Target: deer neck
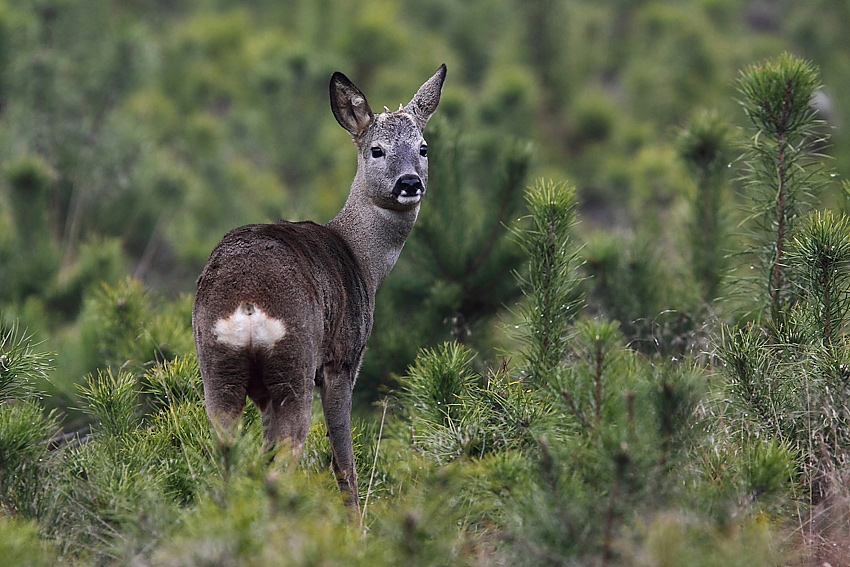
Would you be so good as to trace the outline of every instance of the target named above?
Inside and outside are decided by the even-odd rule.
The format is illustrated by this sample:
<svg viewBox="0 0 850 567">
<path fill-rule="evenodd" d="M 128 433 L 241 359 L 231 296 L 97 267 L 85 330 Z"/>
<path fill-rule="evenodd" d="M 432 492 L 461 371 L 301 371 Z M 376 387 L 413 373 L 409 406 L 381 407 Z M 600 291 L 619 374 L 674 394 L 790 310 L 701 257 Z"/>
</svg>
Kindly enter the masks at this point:
<svg viewBox="0 0 850 567">
<path fill-rule="evenodd" d="M 419 204 L 409 210 L 399 211 L 379 207 L 363 196 L 357 186 L 356 178 L 342 210 L 325 225 L 339 234 L 346 242 L 361 266 L 373 296 L 395 264 L 418 215 Z"/>
</svg>

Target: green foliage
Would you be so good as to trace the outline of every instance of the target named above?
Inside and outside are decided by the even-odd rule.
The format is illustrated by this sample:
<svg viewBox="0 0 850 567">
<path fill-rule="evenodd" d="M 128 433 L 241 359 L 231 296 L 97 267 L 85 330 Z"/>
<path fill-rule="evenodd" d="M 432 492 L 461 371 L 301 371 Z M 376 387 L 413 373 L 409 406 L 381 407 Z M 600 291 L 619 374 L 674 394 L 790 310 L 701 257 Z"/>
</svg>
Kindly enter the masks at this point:
<svg viewBox="0 0 850 567">
<path fill-rule="evenodd" d="M 829 128 L 837 126 L 850 98 L 844 2 L 0 2 L 0 552 L 13 565 L 566 564 L 753 565 L 787 563 L 787 534 L 847 539 L 842 514 L 850 412 L 847 402 L 847 218 L 825 211 L 806 216 L 808 208 L 832 204 L 820 155 Z M 281 217 L 326 220 L 340 208 L 355 160 L 346 136 L 327 113 L 327 79 L 335 69 L 347 72 L 376 108 L 396 107 L 441 60 L 451 71 L 438 116 L 426 133 L 431 148 L 431 182 L 419 221 L 397 268 L 380 293 L 375 331 L 358 384 L 363 399 L 375 399 L 406 368 L 397 398 L 384 401 L 379 421 L 362 403 L 354 425 L 363 530 L 349 524 L 329 468 L 330 448 L 317 410 L 300 465 L 269 463 L 261 451 L 259 410 L 251 404 L 233 445 L 221 444 L 210 433 L 190 330 L 191 287 L 209 250 L 229 227 Z M 727 222 L 737 221 L 726 187 L 727 164 L 743 164 L 746 243 L 730 237 Z M 739 161 L 727 156 L 732 129 L 739 122 L 749 121 L 747 152 Z M 774 58 L 743 71 L 737 83 L 744 112 L 736 114 L 725 90 L 743 61 Z M 744 260 L 736 276 L 755 285 L 721 285 L 728 250 Z M 10 321 L 44 332 L 59 367 Z M 528 175 L 570 178 L 577 189 L 540 182 L 522 197 Z M 835 155 L 847 155 L 850 129 L 830 130 Z M 735 323 L 728 307 L 754 315 L 752 322 Z M 847 176 L 848 164 L 837 160 L 837 176 Z"/>
<path fill-rule="evenodd" d="M 57 280 L 51 287 L 48 297 L 48 304 L 50 308 L 70 319 L 77 317 L 87 295 L 102 285 L 117 286 L 126 276 L 126 258 L 118 238 L 88 240 L 81 244 L 75 262 L 59 273 Z"/>
<path fill-rule="evenodd" d="M 46 293 L 50 275 L 58 268 L 59 252 L 49 238 L 48 214 L 49 189 L 53 181 L 54 173 L 46 162 L 38 156 L 22 156 L 7 164 L 4 171 L 3 185 L 11 213 L 11 238 L 0 245 L 0 259 L 6 267 L 0 277 L 0 303 L 18 302 L 30 295 Z"/>
<path fill-rule="evenodd" d="M 325 220 L 338 209 L 350 181 L 353 159 L 347 139 L 327 113 L 326 84 L 332 70 L 344 70 L 367 91 L 374 107 L 398 104 L 439 59 L 448 62 L 451 76 L 439 113 L 463 139 L 436 122 L 428 130 L 433 154 L 431 187 L 417 230 L 425 230 L 418 249 L 416 233 L 381 296 L 375 340 L 366 359 L 358 392 L 373 400 L 414 357 L 417 347 L 454 337 L 489 353 L 499 335 L 487 323 L 518 298 L 518 287 L 509 272 L 521 265 L 520 253 L 500 229 L 524 214 L 520 189 L 532 167 L 554 178 L 569 177 L 579 189 L 578 204 L 591 206 L 608 227 L 640 228 L 655 217 L 659 257 L 671 264 L 670 282 L 691 270 L 676 239 L 684 218 L 673 214 L 684 191 L 665 138 L 699 104 L 727 109 L 725 87 L 742 62 L 793 47 L 813 55 L 828 75 L 831 101 L 837 109 L 847 100 L 846 69 L 834 63 L 846 47 L 818 29 L 834 30 L 838 9 L 827 4 L 812 13 L 789 7 L 766 9 L 772 21 L 787 21 L 770 34 L 751 33 L 754 19 L 729 2 L 645 3 L 588 2 L 533 4 L 487 1 L 475 4 L 373 0 L 357 6 L 304 2 L 239 4 L 229 0 L 149 9 L 134 1 L 116 7 L 104 0 L 87 5 L 7 3 L 3 7 L 0 161 L 6 174 L 0 208 L 0 284 L 3 307 L 32 327 L 48 328 L 65 360 L 81 350 L 78 342 L 62 340 L 103 278 L 113 287 L 126 269 L 167 298 L 190 289 L 202 262 L 223 232 L 236 225 L 299 216 Z M 635 320 L 653 321 L 664 310 L 692 311 L 680 302 L 620 320 L 625 333 Z M 62 371 L 62 381 L 78 380 L 98 365 L 93 359 Z M 13 186 L 39 188 L 23 200 L 14 198 Z M 841 130 L 836 135 L 836 153 L 842 153 L 848 140 Z M 39 234 L 37 254 L 27 235 Z M 395 320 L 409 323 L 400 333 Z"/>
<path fill-rule="evenodd" d="M 85 405 L 84 409 L 100 422 L 98 431 L 107 436 L 116 438 L 129 433 L 129 429 L 134 425 L 134 418 L 139 406 L 136 381 L 132 374 L 125 372 L 119 372 L 116 377 L 111 370 L 98 372 L 96 377 L 91 375 L 87 378 L 86 383 L 80 387 L 80 396 Z"/>
<path fill-rule="evenodd" d="M 737 330 L 724 328 L 719 351 L 728 379 L 728 391 L 739 408 L 742 432 L 781 442 L 780 452 L 799 454 L 795 478 L 804 485 L 807 497 L 814 503 L 835 493 L 833 474 L 847 463 L 847 423 L 846 382 L 848 295 L 848 219 L 829 211 L 814 212 L 800 219 L 804 200 L 812 198 L 811 189 L 819 184 L 822 165 L 811 160 L 819 156 L 814 152 L 816 117 L 810 102 L 818 81 L 817 71 L 809 64 L 788 55 L 743 72 L 740 85 L 745 110 L 758 129 L 744 158 L 748 160 L 747 188 L 761 192 L 760 210 L 752 221 L 757 234 L 747 252 L 760 259 L 759 268 L 764 285 L 760 308 L 770 313 L 764 326 L 749 324 Z M 755 452 L 745 463 L 759 462 L 755 477 L 780 478 L 785 474 L 781 464 L 768 465 L 774 452 L 769 444 L 763 453 Z M 775 487 L 775 481 L 753 479 L 753 474 L 745 473 L 745 480 L 757 494 L 762 486 Z"/>
<path fill-rule="evenodd" d="M 0 553 L 4 558 L 4 562 L 11 567 L 48 567 L 56 564 L 57 558 L 53 549 L 45 542 L 39 538 L 38 528 L 35 523 L 22 521 L 0 515 Z"/>
<path fill-rule="evenodd" d="M 686 514 L 666 513 L 654 518 L 648 523 L 635 529 L 637 542 L 626 547 L 624 555 L 634 558 L 630 565 L 641 566 L 670 567 L 685 565 L 697 567 L 730 567 L 771 566 L 783 562 L 783 551 L 776 545 L 777 529 L 762 517 L 747 519 L 738 529 L 728 530 L 690 517 Z"/>
<path fill-rule="evenodd" d="M 86 323 L 83 328 L 83 339 L 91 358 L 88 366 L 92 368 L 99 364 L 108 367 L 121 368 L 129 361 L 138 364 L 143 364 L 150 361 L 144 328 L 139 328 L 149 321 L 152 308 L 150 298 L 147 290 L 140 281 L 127 279 L 116 287 L 103 285 L 97 294 L 90 299 L 83 315 Z"/>
<path fill-rule="evenodd" d="M 764 428 L 771 437 L 779 435 L 785 427 L 779 422 L 790 417 L 788 411 L 794 391 L 794 384 L 787 381 L 777 372 L 778 362 L 771 354 L 767 337 L 762 329 L 755 326 L 749 326 L 735 331 L 724 327 L 719 354 L 725 365 L 724 369 L 729 375 L 728 385 L 733 396 L 747 408 L 743 414 L 748 417 L 751 412 L 757 427 Z"/>
<path fill-rule="evenodd" d="M 677 151 L 682 160 L 688 165 L 696 185 L 696 193 L 692 201 L 692 209 L 689 227 L 691 250 L 690 262 L 696 279 L 702 287 L 702 296 L 705 301 L 713 300 L 717 296 L 726 267 L 728 222 L 723 215 L 726 211 L 724 190 L 725 174 L 729 157 L 731 132 L 728 124 L 715 112 L 702 111 L 694 115 L 686 128 L 682 130 L 677 139 Z"/>
<path fill-rule="evenodd" d="M 48 448 L 46 441 L 59 431 L 59 419 L 55 413 L 44 415 L 41 405 L 34 401 L 25 401 L 5 402 L 0 407 L 0 511 L 25 518 L 36 518 L 42 509 L 44 498 L 45 483 L 44 476 Z"/>
<path fill-rule="evenodd" d="M 599 434 L 604 418 L 611 418 L 610 409 L 611 403 L 618 405 L 623 401 L 622 392 L 627 390 L 629 386 L 619 382 L 635 371 L 634 362 L 628 351 L 623 349 L 623 337 L 616 322 L 600 321 L 582 321 L 576 324 L 574 339 L 571 343 L 572 357 L 571 364 L 565 367 L 551 384 L 556 394 L 560 396 L 566 404 L 570 414 L 579 422 L 586 433 Z"/>
<path fill-rule="evenodd" d="M 506 450 L 528 448 L 533 441 L 534 432 L 549 419 L 549 404 L 536 398 L 532 389 L 523 381 L 512 379 L 505 369 L 490 371 L 484 378 L 471 371 L 470 364 L 472 359 L 470 351 L 455 343 L 447 343 L 434 350 L 424 349 L 402 379 L 401 401 L 410 421 L 409 432 L 413 446 L 438 463 L 446 463 L 461 458 L 479 458 Z"/>
<path fill-rule="evenodd" d="M 196 362 L 193 357 L 159 364 L 146 373 L 143 382 L 157 398 L 153 412 L 146 415 L 140 412 L 139 386 L 135 377 L 126 372 L 104 371 L 90 377 L 81 391 L 82 411 L 100 420 L 91 435 L 78 444 L 73 443 L 61 449 L 64 458 L 54 464 L 51 473 L 51 495 L 42 514 L 44 529 L 72 556 L 91 554 L 116 563 L 140 553 L 163 535 L 179 516 L 179 507 L 195 501 L 199 494 L 206 494 L 220 482 L 222 471 L 198 390 L 199 379 Z M 239 452 L 256 461 L 260 450 Z M 251 441 L 257 441 L 258 435 L 255 427 Z"/>
<path fill-rule="evenodd" d="M 536 359 L 526 355 L 515 372 L 506 366 L 479 377 L 470 371 L 471 353 L 454 343 L 435 350 L 423 350 L 402 381 L 401 405 L 405 408 L 412 445 L 437 464 L 449 463 L 469 475 L 469 487 L 456 496 L 468 505 L 471 526 L 486 520 L 505 522 L 511 544 L 505 554 L 512 564 L 564 564 L 570 560 L 614 553 L 614 541 L 624 525 L 626 509 L 652 510 L 676 491 L 677 480 L 698 478 L 682 467 L 695 440 L 696 409 L 702 398 L 702 376 L 699 370 L 652 369 L 625 345 L 617 324 L 600 320 L 574 322 L 572 316 L 580 302 L 576 275 L 578 244 L 570 237 L 575 219 L 573 194 L 562 185 L 540 183 L 528 190 L 529 225 L 514 232 L 529 257 L 529 267 L 522 280 L 526 303 L 525 342 L 544 354 Z M 514 481 L 498 485 L 492 478 L 494 464 L 515 470 Z M 551 307 L 552 321 L 539 322 L 534 306 Z M 527 370 L 541 360 L 547 363 L 545 380 Z M 508 502 L 504 508 L 482 509 L 482 502 L 492 505 L 504 498 Z M 523 457 L 539 467 L 517 466 Z"/>
<path fill-rule="evenodd" d="M 748 446 L 744 452 L 742 462 L 742 472 L 745 494 L 759 500 L 769 502 L 771 498 L 777 498 L 792 481 L 797 463 L 795 451 L 785 443 L 774 439 L 766 442 L 758 442 Z"/>
<path fill-rule="evenodd" d="M 115 559 L 125 554 L 131 555 L 145 547 L 152 538 L 160 537 L 165 527 L 174 521 L 176 512 L 165 490 L 167 469 L 161 466 L 160 456 L 141 434 L 114 439 L 103 439 L 100 443 L 91 441 L 77 448 L 68 449 L 66 456 L 67 463 L 59 472 L 52 488 L 58 491 L 53 497 L 48 510 L 44 515 L 45 531 L 72 554 L 88 554 Z"/>
<path fill-rule="evenodd" d="M 150 292 L 140 281 L 128 278 L 115 285 L 103 284 L 95 294 L 87 300 L 82 316 L 82 342 L 85 370 L 91 370 L 97 367 L 128 368 L 138 375 L 155 362 L 172 359 L 175 355 L 191 352 L 193 348 L 190 331 L 190 319 L 187 313 L 183 313 L 174 305 L 169 305 L 167 309 L 161 309 Z"/>
<path fill-rule="evenodd" d="M 838 378 L 823 371 L 822 364 L 837 364 L 818 348 L 804 343 L 792 344 L 773 344 L 763 329 L 752 326 L 733 332 L 725 331 L 719 354 L 724 361 L 730 395 L 739 412 L 735 414 L 747 439 L 767 438 L 772 443 L 781 443 L 780 450 L 793 457 L 791 462 L 795 469 L 794 478 L 803 482 L 816 501 L 829 489 L 823 475 L 834 466 L 835 461 L 844 462 L 844 444 L 836 436 L 840 436 L 847 413 L 843 398 L 832 393 Z M 764 458 L 758 451 L 761 442 L 754 441 L 756 452 L 746 457 L 745 466 Z M 769 482 L 752 482 L 753 473 L 744 471 L 745 485 L 758 487 Z M 779 477 L 783 474 L 768 470 L 756 474 Z M 824 419 L 815 417 L 823 411 L 828 418 Z M 751 488 L 754 494 L 761 494 L 761 489 Z"/>
<path fill-rule="evenodd" d="M 744 99 L 742 103 L 745 114 L 763 134 L 777 144 L 784 137 L 789 146 L 793 146 L 810 132 L 816 115 L 811 103 L 815 90 L 820 87 L 818 76 L 819 71 L 808 62 L 788 54 L 784 54 L 780 57 L 746 69 L 742 72 L 739 81 L 739 89 Z"/>
<path fill-rule="evenodd" d="M 33 336 L 21 331 L 18 321 L 8 324 L 0 318 L 0 403 L 13 398 L 29 398 L 35 391 L 35 383 L 45 378 L 53 367 L 51 354 L 35 350 L 37 343 L 33 345 Z"/>
<path fill-rule="evenodd" d="M 179 503 L 189 504 L 216 482 L 213 473 L 217 472 L 216 453 L 210 433 L 209 423 L 202 401 L 202 387 L 196 357 L 189 355 L 158 364 L 149 370 L 142 379 L 143 392 L 150 396 L 149 401 L 154 409 L 148 420 L 150 424 L 147 441 L 159 458 L 165 472 L 165 485 L 167 493 Z"/>
<path fill-rule="evenodd" d="M 0 511 L 25 518 L 36 518 L 42 508 L 45 481 L 44 477 L 48 447 L 46 441 L 54 436 L 59 430 L 59 416 L 54 412 L 45 413 L 40 403 L 36 382 L 42 380 L 51 370 L 51 355 L 37 350 L 31 336 L 20 330 L 17 323 L 10 325 L 0 323 Z"/>
<path fill-rule="evenodd" d="M 156 365 L 144 375 L 145 392 L 151 396 L 155 405 L 175 405 L 183 403 L 198 404 L 202 402 L 203 386 L 200 376 L 197 360 L 194 355 L 189 355 Z"/>
<path fill-rule="evenodd" d="M 846 331 L 847 319 L 850 314 L 850 218 L 844 215 L 838 216 L 827 210 L 814 212 L 801 221 L 799 228 L 790 244 L 789 262 L 796 275 L 806 305 L 815 321 L 814 326 L 822 332 L 821 339 L 826 346 L 840 345 Z"/>
<path fill-rule="evenodd" d="M 620 328 L 630 345 L 642 352 L 673 355 L 687 353 L 699 347 L 701 330 L 697 319 L 687 273 L 683 274 L 662 259 L 652 241 L 640 236 L 630 238 L 608 234 L 598 234 L 588 241 L 582 253 L 586 271 L 591 277 L 587 293 L 589 310 L 619 322 Z"/>
<path fill-rule="evenodd" d="M 422 350 L 420 355 L 408 371 L 404 384 L 404 396 L 407 405 L 426 422 L 445 424 L 458 421 L 464 413 L 463 402 L 469 396 L 468 392 L 477 385 L 477 377 L 468 367 L 472 359 L 470 351 L 457 343 L 447 343 L 437 350 Z"/>
<path fill-rule="evenodd" d="M 333 557 L 335 550 L 356 549 L 351 545 L 356 537 L 352 530 L 347 529 L 339 509 L 330 505 L 328 500 L 318 498 L 316 487 L 291 473 L 260 479 L 239 479 L 230 486 L 222 503 L 206 500 L 188 515 L 181 529 L 175 531 L 153 556 L 148 564 L 167 566 L 210 564 L 268 565 L 275 564 L 291 565 L 324 563 Z M 350 557 L 341 558 L 345 565 Z M 285 551 L 280 547 L 288 541 Z"/>
<path fill-rule="evenodd" d="M 605 142 L 610 138 L 615 128 L 616 114 L 616 109 L 609 95 L 603 90 L 584 93 L 577 99 L 575 105 L 573 120 L 575 129 L 574 135 L 578 144 L 596 144 Z"/>
<path fill-rule="evenodd" d="M 685 117 L 691 108 L 704 102 L 716 84 L 715 79 L 719 71 L 718 66 L 722 56 L 718 54 L 712 35 L 716 28 L 712 25 L 699 5 L 676 3 L 637 3 L 627 21 L 636 27 L 636 31 L 625 45 L 640 52 L 647 60 L 645 65 L 630 65 L 624 74 L 637 111 L 672 123 Z"/>
<path fill-rule="evenodd" d="M 700 479 L 685 467 L 695 443 L 695 409 L 701 397 L 699 372 L 655 376 L 637 364 L 617 368 L 607 360 L 628 357 L 630 352 L 612 342 L 614 337 L 608 335 L 608 346 L 612 352 L 599 354 L 584 361 L 584 368 L 594 367 L 594 360 L 606 370 L 601 376 L 591 372 L 579 370 L 565 381 L 591 392 L 587 400 L 579 400 L 564 388 L 561 392 L 559 409 L 577 422 L 570 436 L 550 442 L 558 428 L 551 428 L 540 440 L 537 456 L 539 467 L 530 487 L 514 495 L 508 520 L 512 533 L 517 534 L 508 553 L 515 565 L 559 565 L 602 557 L 605 562 L 616 556 L 617 541 L 632 519 L 632 514 L 652 514 L 675 497 L 682 498 L 676 487 L 685 483 L 699 485 Z M 602 407 L 595 413 L 596 403 Z"/>
<path fill-rule="evenodd" d="M 541 180 L 527 191 L 526 200 L 530 212 L 531 228 L 515 230 L 515 237 L 526 254 L 529 264 L 527 274 L 519 278 L 527 301 L 518 313 L 521 319 L 524 347 L 523 356 L 526 362 L 528 379 L 537 385 L 545 385 L 564 358 L 569 337 L 568 326 L 582 305 L 582 299 L 578 291 L 579 276 L 577 270 L 580 265 L 578 249 L 571 231 L 576 221 L 574 189 L 562 183 L 545 182 Z"/>
<path fill-rule="evenodd" d="M 47 217 L 47 199 L 49 186 L 53 181 L 54 174 L 47 163 L 38 156 L 21 156 L 18 160 L 7 165 L 5 171 L 5 180 L 9 193 L 14 217 L 17 223 L 16 229 L 21 238 L 32 242 L 46 239 Z"/>
<path fill-rule="evenodd" d="M 523 211 L 522 193 L 532 157 L 531 148 L 523 142 L 474 139 L 468 142 L 461 138 L 452 139 L 449 132 L 436 128 L 428 134 L 438 151 L 431 158 L 435 165 L 429 173 L 429 185 L 453 189 L 435 194 L 430 204 L 429 214 L 423 216 L 408 244 L 410 263 L 417 268 L 417 278 L 430 275 L 420 286 L 443 286 L 452 290 L 455 296 L 451 304 L 433 306 L 452 321 L 451 337 L 462 342 L 467 341 L 472 329 L 489 320 L 506 304 L 517 299 L 518 291 L 510 272 L 522 262 L 522 255 L 503 229 Z"/>
<path fill-rule="evenodd" d="M 406 563 L 411 565 L 466 564 L 465 558 L 457 556 L 453 524 L 447 521 L 439 489 L 446 487 L 446 479 L 439 478 L 432 482 L 430 499 L 425 495 L 410 498 L 402 507 L 381 510 L 382 521 L 372 525 L 365 539 L 347 520 L 340 507 L 327 498 L 327 487 L 299 473 L 289 470 L 235 479 L 220 502 L 206 500 L 186 515 L 181 524 L 152 555 L 146 565 L 169 566 L 208 564 L 273 565 L 365 565 Z"/>
<path fill-rule="evenodd" d="M 822 184 L 820 163 L 815 161 L 817 144 L 822 141 L 816 131 L 816 113 L 810 101 L 819 85 L 818 70 L 808 62 L 789 55 L 785 55 L 742 71 L 738 84 L 742 105 L 755 130 L 744 156 L 746 197 L 751 201 L 750 223 L 753 228 L 751 249 L 759 272 L 758 293 L 765 297 L 765 309 L 773 326 L 780 328 L 784 323 L 780 318 L 794 301 L 794 291 L 786 261 L 787 247 L 796 222 L 813 198 L 817 185 Z"/>
</svg>

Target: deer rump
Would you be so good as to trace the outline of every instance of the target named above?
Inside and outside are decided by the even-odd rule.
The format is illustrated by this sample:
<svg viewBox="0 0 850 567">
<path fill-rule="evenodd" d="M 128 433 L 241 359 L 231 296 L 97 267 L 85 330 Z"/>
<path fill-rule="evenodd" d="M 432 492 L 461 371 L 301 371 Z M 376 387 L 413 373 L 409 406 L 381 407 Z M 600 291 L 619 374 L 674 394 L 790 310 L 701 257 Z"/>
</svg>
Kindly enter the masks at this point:
<svg viewBox="0 0 850 567">
<path fill-rule="evenodd" d="M 220 403 L 240 413 L 247 395 L 264 411 L 271 399 L 311 397 L 314 384 L 321 387 L 325 368 L 335 375 L 349 376 L 353 385 L 365 345 L 372 331 L 373 308 L 362 270 L 346 242 L 330 228 L 308 221 L 295 223 L 279 221 L 273 224 L 257 224 L 240 227 L 228 233 L 211 253 L 208 263 L 198 280 L 197 300 L 193 313 L 196 342 L 210 348 L 198 351 L 200 370 L 210 383 L 204 387 L 207 395 L 221 396 Z"/>
</svg>

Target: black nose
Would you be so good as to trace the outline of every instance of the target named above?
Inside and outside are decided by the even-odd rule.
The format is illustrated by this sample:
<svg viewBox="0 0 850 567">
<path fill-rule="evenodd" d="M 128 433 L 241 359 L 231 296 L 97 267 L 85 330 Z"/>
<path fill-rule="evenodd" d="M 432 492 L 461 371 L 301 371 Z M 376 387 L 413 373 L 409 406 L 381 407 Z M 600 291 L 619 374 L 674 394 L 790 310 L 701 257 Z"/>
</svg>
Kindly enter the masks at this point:
<svg viewBox="0 0 850 567">
<path fill-rule="evenodd" d="M 402 194 L 410 196 L 420 194 L 423 190 L 423 186 L 419 175 L 409 174 L 400 177 L 397 181 L 393 190 L 393 195 L 398 196 Z"/>
</svg>

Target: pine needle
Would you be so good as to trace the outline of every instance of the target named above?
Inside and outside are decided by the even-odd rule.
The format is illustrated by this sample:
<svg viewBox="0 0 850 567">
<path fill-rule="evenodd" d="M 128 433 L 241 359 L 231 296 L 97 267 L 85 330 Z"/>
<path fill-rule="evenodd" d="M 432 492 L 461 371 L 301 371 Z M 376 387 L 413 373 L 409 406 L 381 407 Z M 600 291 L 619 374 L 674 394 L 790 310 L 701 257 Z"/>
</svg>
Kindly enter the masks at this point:
<svg viewBox="0 0 850 567">
<path fill-rule="evenodd" d="M 382 404 L 383 408 L 381 423 L 380 424 L 374 459 L 369 482 L 364 502 L 363 511 L 361 517 L 361 523 L 364 527 L 363 533 L 365 536 L 366 528 L 364 523 L 367 513 L 369 500 L 374 480 L 382 435 L 388 403 L 385 398 Z"/>
</svg>

